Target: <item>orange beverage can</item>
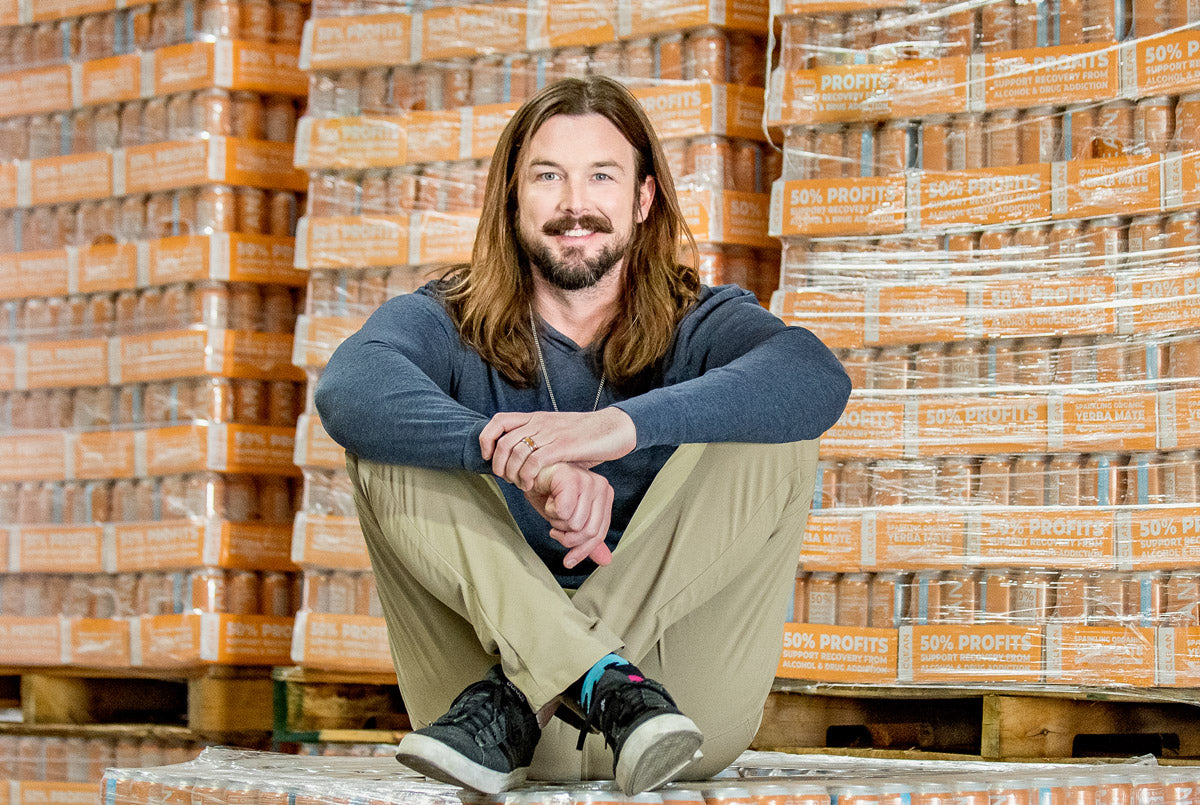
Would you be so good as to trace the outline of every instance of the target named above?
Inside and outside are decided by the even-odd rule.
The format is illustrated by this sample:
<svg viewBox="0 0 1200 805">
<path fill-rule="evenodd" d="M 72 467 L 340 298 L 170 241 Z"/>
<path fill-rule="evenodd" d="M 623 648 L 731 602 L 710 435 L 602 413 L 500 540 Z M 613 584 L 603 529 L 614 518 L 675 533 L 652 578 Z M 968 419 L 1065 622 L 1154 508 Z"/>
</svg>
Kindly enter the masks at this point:
<svg viewBox="0 0 1200 805">
<path fill-rule="evenodd" d="M 848 16 L 835 14 L 813 15 L 810 32 L 811 47 L 813 67 L 836 66 L 850 63 L 853 58 L 849 51 L 849 34 L 847 30 Z"/>
<path fill-rule="evenodd" d="M 231 93 L 227 90 L 216 88 L 197 91 L 192 97 L 192 131 L 206 133 L 213 135 L 232 136 L 235 130 L 234 117 L 234 102 Z"/>
<path fill-rule="evenodd" d="M 846 173 L 846 158 L 845 129 L 839 125 L 821 125 L 816 128 L 813 149 L 816 155 L 814 172 L 812 178 L 825 180 L 842 178 Z"/>
<path fill-rule="evenodd" d="M 1124 38 L 1125 25 L 1128 18 L 1129 0 L 1103 0 L 1084 0 L 1083 15 L 1084 36 L 1087 43 L 1110 43 Z"/>
<path fill-rule="evenodd" d="M 242 3 L 238 0 L 201 0 L 199 15 L 199 31 L 220 38 L 235 39 L 240 36 L 242 25 Z"/>
<path fill-rule="evenodd" d="M 986 147 L 986 166 L 991 168 L 1016 166 L 1021 162 L 1020 130 L 1017 110 L 997 110 L 989 114 L 984 124 Z"/>
<path fill-rule="evenodd" d="M 1041 224 L 1027 224 L 1017 228 L 1014 232 L 1014 244 L 1017 255 L 1021 262 L 1032 270 L 1036 270 L 1049 255 L 1050 226 Z"/>
<path fill-rule="evenodd" d="M 1081 501 L 1081 457 L 1077 454 L 1057 454 L 1051 458 L 1047 471 L 1046 486 L 1046 505 L 1079 506 Z"/>
<path fill-rule="evenodd" d="M 807 623 L 834 625 L 837 621 L 837 575 L 833 573 L 821 572 L 810 573 L 806 586 L 807 599 L 805 609 Z"/>
<path fill-rule="evenodd" d="M 944 345 L 938 343 L 920 344 L 916 350 L 914 361 L 914 377 L 913 388 L 927 390 L 942 388 L 944 379 L 945 363 Z"/>
<path fill-rule="evenodd" d="M 290 98 L 282 96 L 268 96 L 263 113 L 263 135 L 267 140 L 277 142 L 294 142 L 297 120 L 297 114 L 294 101 Z"/>
<path fill-rule="evenodd" d="M 1169 503 L 1200 503 L 1200 452 L 1193 450 L 1187 451 L 1176 451 L 1166 454 L 1163 466 L 1165 495 Z"/>
<path fill-rule="evenodd" d="M 1133 0 L 1133 29 L 1132 34 L 1139 39 L 1161 33 L 1171 28 L 1171 10 L 1175 0 Z"/>
<path fill-rule="evenodd" d="M 161 96 L 148 99 L 141 104 L 140 131 L 133 135 L 125 135 L 131 139 L 135 136 L 143 144 L 164 141 L 170 137 L 171 125 L 168 98 Z"/>
<path fill-rule="evenodd" d="M 1009 505 L 1012 494 L 1011 457 L 1003 455 L 995 455 L 982 458 L 979 467 L 979 478 L 976 497 L 979 502 L 1001 505 Z"/>
<path fill-rule="evenodd" d="M 266 424 L 266 394 L 265 381 L 250 379 L 238 378 L 232 380 L 233 412 L 234 421 L 242 424 L 259 425 Z"/>
<path fill-rule="evenodd" d="M 1133 506 L 1167 503 L 1164 485 L 1163 457 L 1156 453 L 1134 453 L 1129 456 L 1128 462 L 1125 467 L 1125 476 L 1123 504 Z"/>
<path fill-rule="evenodd" d="M 836 598 L 837 603 L 836 620 L 837 625 L 851 627 L 865 627 L 869 625 L 870 613 L 870 575 L 863 573 L 843 574 L 837 581 Z"/>
<path fill-rule="evenodd" d="M 224 185 L 209 185 L 200 188 L 196 204 L 197 231 L 203 234 L 236 231 L 237 223 L 237 202 L 234 188 Z"/>
<path fill-rule="evenodd" d="M 1094 777 L 1068 777 L 1065 781 L 1064 799 L 1066 805 L 1097 805 L 1096 794 L 1096 781 Z"/>
<path fill-rule="evenodd" d="M 188 587 L 190 591 L 188 611 L 213 612 L 226 612 L 227 581 L 225 572 L 219 569 L 211 568 L 191 570 L 187 576 Z"/>
<path fill-rule="evenodd" d="M 956 623 L 963 624 L 974 623 L 979 610 L 980 594 L 980 578 L 978 572 L 967 570 L 951 570 L 942 573 L 939 580 L 940 592 L 937 610 L 931 618 L 934 622 L 943 624 Z"/>
<path fill-rule="evenodd" d="M 266 234 L 268 226 L 267 194 L 265 190 L 255 187 L 237 187 L 235 193 L 235 200 L 236 216 L 235 231 L 253 234 Z"/>
<path fill-rule="evenodd" d="M 295 229 L 298 218 L 298 207 L 296 195 L 290 191 L 284 190 L 271 190 L 268 197 L 268 227 L 267 234 L 274 236 L 290 237 L 295 235 Z"/>
<path fill-rule="evenodd" d="M 939 501 L 952 505 L 965 505 L 972 501 L 974 494 L 974 461 L 965 457 L 947 457 L 939 461 L 937 470 L 936 493 Z"/>
<path fill-rule="evenodd" d="M 293 495 L 289 479 L 281 476 L 262 476 L 257 478 L 256 484 L 257 490 L 257 517 L 264 522 L 289 523 L 293 520 Z"/>
<path fill-rule="evenodd" d="M 1126 251 L 1126 232 L 1119 218 L 1109 217 L 1087 221 L 1085 235 L 1088 246 L 1088 259 L 1085 264 L 1090 268 L 1112 270 L 1118 266 Z"/>
<path fill-rule="evenodd" d="M 258 93 L 245 91 L 233 92 L 229 99 L 230 134 L 235 137 L 260 140 L 265 138 L 266 134 L 265 108 L 262 98 Z"/>
<path fill-rule="evenodd" d="M 1024 111 L 1020 117 L 1018 136 L 1019 140 L 1020 164 L 1033 164 L 1059 161 L 1061 152 L 1061 133 L 1060 129 L 1061 115 L 1051 106 L 1039 106 Z"/>
<path fill-rule="evenodd" d="M 307 18 L 307 5 L 289 0 L 274 0 L 271 5 L 272 9 L 271 39 L 277 43 L 297 45 L 301 44 L 304 24 Z"/>
<path fill-rule="evenodd" d="M 1200 573 L 1188 570 L 1175 570 L 1170 573 L 1166 583 L 1164 617 L 1165 625 L 1191 627 L 1200 626 Z"/>
<path fill-rule="evenodd" d="M 1054 620 L 1081 625 L 1087 623 L 1090 617 L 1090 610 L 1092 597 L 1091 590 L 1092 574 L 1084 571 L 1066 570 L 1059 574 L 1053 590 L 1054 606 Z"/>
<path fill-rule="evenodd" d="M 1041 624 L 1048 621 L 1053 610 L 1056 573 L 1040 570 L 1019 570 L 1015 575 L 1013 586 L 1013 615 L 1012 622 L 1022 624 Z"/>
<path fill-rule="evenodd" d="M 789 616 L 789 622 L 798 623 L 807 623 L 807 574 L 798 571 L 795 580 L 793 590 L 793 594 Z"/>
<path fill-rule="evenodd" d="M 1164 246 L 1171 251 L 1166 256 L 1168 260 L 1181 261 L 1185 259 L 1195 261 L 1200 252 L 1200 214 L 1195 211 L 1183 211 L 1171 215 L 1166 222 L 1164 234 Z"/>
<path fill-rule="evenodd" d="M 1112 571 L 1100 571 L 1094 578 L 1092 588 L 1091 625 L 1124 625 L 1130 621 L 1131 605 L 1134 609 L 1141 601 L 1129 602 L 1131 574 Z"/>
<path fill-rule="evenodd" d="M 223 611 L 231 614 L 242 615 L 258 615 L 260 610 L 259 589 L 259 577 L 256 572 L 247 570 L 228 570 L 226 574 L 226 607 Z"/>
<path fill-rule="evenodd" d="M 1123 469 L 1126 463 L 1125 458 L 1114 453 L 1098 453 L 1087 456 L 1081 475 L 1081 487 L 1080 502 L 1084 505 L 1116 505 L 1124 496 L 1123 484 L 1125 475 Z"/>
<path fill-rule="evenodd" d="M 956 805 L 951 786 L 945 783 L 929 782 L 917 782 L 912 787 L 912 794 L 911 799 L 912 805 Z"/>
<path fill-rule="evenodd" d="M 836 507 L 838 499 L 838 482 L 840 467 L 836 464 L 826 461 L 819 461 L 817 467 L 817 478 L 814 488 L 814 493 L 812 505 L 813 510 L 822 510 Z"/>
<path fill-rule="evenodd" d="M 271 0 L 239 0 L 240 10 L 240 27 L 238 37 L 241 39 L 262 42 L 271 41 L 274 27 L 274 12 Z"/>
<path fill-rule="evenodd" d="M 1124 156 L 1133 153 L 1136 140 L 1134 130 L 1135 108 L 1132 102 L 1125 100 L 1108 101 L 1098 107 L 1095 118 L 1094 156 L 1098 158 Z"/>
<path fill-rule="evenodd" d="M 1098 121 L 1098 107 L 1084 104 L 1069 107 L 1062 112 L 1062 126 L 1063 148 L 1066 158 L 1073 160 L 1090 159 L 1098 155 L 1095 141 L 1099 134 Z"/>
<path fill-rule="evenodd" d="M 354 573 L 346 571 L 336 570 L 329 573 L 328 590 L 328 610 L 329 614 L 350 615 L 356 614 L 356 596 L 357 586 Z"/>
<path fill-rule="evenodd" d="M 267 571 L 262 573 L 260 597 L 260 614 L 275 617 L 291 617 L 294 613 L 292 601 L 292 582 L 288 575 L 281 572 Z"/>
<path fill-rule="evenodd" d="M 1134 218 L 1129 225 L 1126 244 L 1127 262 L 1131 263 L 1135 262 L 1143 266 L 1150 266 L 1161 259 L 1162 250 L 1166 245 L 1165 218 L 1158 215 L 1145 215 Z"/>
<path fill-rule="evenodd" d="M 1171 150 L 1184 151 L 1192 151 L 1200 149 L 1200 92 L 1186 93 L 1180 96 L 1176 105 L 1174 116 L 1175 120 Z"/>
<path fill-rule="evenodd" d="M 905 120 L 893 120 L 876 127 L 874 135 L 874 145 L 875 157 L 871 173 L 875 176 L 889 176 L 903 173 L 908 166 L 909 141 L 910 124 Z"/>
<path fill-rule="evenodd" d="M 1028 454 L 1015 457 L 1010 474 L 1012 487 L 1011 496 L 1011 505 L 1024 506 L 1040 506 L 1045 504 L 1046 490 L 1046 478 L 1048 467 L 1048 457 L 1043 454 Z"/>
<path fill-rule="evenodd" d="M 877 390 L 903 390 L 909 388 L 912 372 L 910 355 L 907 347 L 884 347 L 876 354 L 875 359 L 868 369 L 868 387 Z"/>
<path fill-rule="evenodd" d="M 917 166 L 929 171 L 942 171 L 949 170 L 949 147 L 950 131 L 949 118 L 945 116 L 935 116 L 921 120 L 920 131 L 919 157 Z"/>
<path fill-rule="evenodd" d="M 991 783 L 988 791 L 989 805 L 1039 805 L 1031 799 L 1031 793 L 1036 794 L 1029 789 L 1009 781 Z"/>
<path fill-rule="evenodd" d="M 1171 340 L 1168 345 L 1168 356 L 1169 376 L 1175 380 L 1188 379 L 1195 379 L 1200 377 L 1200 338 L 1191 334 L 1179 336 Z"/>
<path fill-rule="evenodd" d="M 1127 775 L 1106 774 L 1097 776 L 1096 797 L 1096 805 L 1133 805 L 1133 787 L 1131 778 Z"/>
<path fill-rule="evenodd" d="M 983 53 L 994 53 L 1012 50 L 1016 48 L 1016 25 L 1017 9 L 1014 0 L 1001 0 L 985 4 L 980 11 L 980 47 Z"/>
<path fill-rule="evenodd" d="M 732 163 L 733 157 L 730 141 L 726 138 L 714 135 L 694 138 L 688 143 L 686 174 L 696 176 L 706 184 L 731 190 L 736 188 L 733 179 Z"/>
<path fill-rule="evenodd" d="M 728 31 L 730 47 L 729 52 L 729 82 L 745 86 L 763 86 L 765 82 L 766 68 L 766 44 L 762 38 L 750 32 L 740 31 Z M 598 52 L 603 45 L 596 47 Z"/>
<path fill-rule="evenodd" d="M 733 187 L 755 192 L 762 192 L 770 189 L 762 182 L 762 167 L 761 152 L 758 144 L 750 140 L 739 139 L 731 141 L 732 153 L 730 171 Z"/>
<path fill-rule="evenodd" d="M 908 586 L 907 620 L 914 624 L 924 625 L 938 622 L 937 618 L 942 610 L 941 597 L 943 590 L 941 583 L 941 572 L 932 570 L 923 570 L 914 573 Z"/>
<path fill-rule="evenodd" d="M 686 36 L 684 44 L 684 75 L 686 80 L 707 80 L 722 83 L 729 83 L 729 38 L 723 30 L 714 26 L 708 26 L 691 32 Z"/>
<path fill-rule="evenodd" d="M 1163 805 L 1194 805 L 1196 796 L 1196 781 L 1195 776 L 1186 772 L 1168 775 L 1164 780 Z"/>
<path fill-rule="evenodd" d="M 1014 577 L 1012 572 L 1004 569 L 985 569 L 981 574 L 981 587 L 982 617 L 986 622 L 1001 623 L 1013 622 L 1014 614 Z"/>
<path fill-rule="evenodd" d="M 880 628 L 895 628 L 901 625 L 905 612 L 905 576 L 897 572 L 883 572 L 870 575 L 870 602 L 868 626 Z"/>
<path fill-rule="evenodd" d="M 845 507 L 862 507 L 868 505 L 871 493 L 870 472 L 865 462 L 858 459 L 848 459 L 842 463 L 839 472 L 839 505 Z"/>
<path fill-rule="evenodd" d="M 1015 7 L 1014 33 L 1013 38 L 1015 49 L 1020 50 L 1032 49 L 1039 47 L 1039 33 L 1040 21 L 1039 9 L 1036 4 L 1022 3 L 1017 3 Z"/>
<path fill-rule="evenodd" d="M 653 77 L 663 80 L 683 80 L 683 35 L 679 33 L 661 35 L 654 40 L 656 63 L 656 73 Z"/>
<path fill-rule="evenodd" d="M 615 41 L 601 43 L 595 46 L 589 57 L 589 73 L 593 75 L 601 75 L 614 76 L 625 75 L 625 58 L 623 44 Z M 507 91 L 501 98 L 502 102 L 507 102 L 511 93 Z M 506 75 L 509 70 L 509 66 L 506 62 L 501 68 Z"/>
<path fill-rule="evenodd" d="M 132 101 L 121 105 L 118 120 L 118 142 L 121 147 L 131 147 L 143 144 L 144 138 L 143 112 L 145 107 L 145 103 Z M 103 150 L 96 148 L 95 142 L 91 141 L 91 150 Z M 85 121 L 89 118 L 85 117 Z"/>
<path fill-rule="evenodd" d="M 811 19 L 806 16 L 799 17 L 791 16 L 781 18 L 782 26 L 780 59 L 782 68 L 786 71 L 797 71 L 806 69 L 810 66 L 812 59 Z"/>
<path fill-rule="evenodd" d="M 1138 100 L 1135 109 L 1133 140 L 1135 154 L 1164 154 L 1169 150 L 1174 127 L 1174 104 L 1170 98 L 1165 96 L 1153 96 Z"/>
<path fill-rule="evenodd" d="M 905 486 L 905 462 L 893 460 L 880 460 L 875 462 L 871 470 L 871 506 L 892 506 L 905 504 L 907 497 L 907 490 Z"/>
<path fill-rule="evenodd" d="M 225 491 L 219 497 L 223 510 L 217 514 L 225 519 L 237 522 L 245 522 L 254 519 L 257 511 L 257 489 L 252 477 L 245 475 L 229 475 L 221 477 Z"/>
<path fill-rule="evenodd" d="M 960 114 L 951 118 L 947 141 L 947 161 L 949 170 L 973 170 L 985 167 L 984 129 L 981 114 Z"/>
</svg>

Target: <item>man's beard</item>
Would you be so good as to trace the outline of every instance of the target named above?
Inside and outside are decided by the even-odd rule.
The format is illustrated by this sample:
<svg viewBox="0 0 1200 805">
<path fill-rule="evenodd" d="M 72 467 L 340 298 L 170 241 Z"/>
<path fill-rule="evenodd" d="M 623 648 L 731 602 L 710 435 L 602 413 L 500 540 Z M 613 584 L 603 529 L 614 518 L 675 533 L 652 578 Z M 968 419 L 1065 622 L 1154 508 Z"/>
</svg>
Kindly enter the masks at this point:
<svg viewBox="0 0 1200 805">
<path fill-rule="evenodd" d="M 632 234 L 622 241 L 609 244 L 593 257 L 584 259 L 582 248 L 572 247 L 565 249 L 561 258 L 556 258 L 546 244 L 527 235 L 519 222 L 516 229 L 518 243 L 530 262 L 550 284 L 561 290 L 574 291 L 586 289 L 594 286 L 609 273 L 627 254 L 632 238 Z M 613 229 L 610 222 L 597 216 L 583 216 L 579 218 L 561 217 L 547 222 L 542 228 L 543 235 L 556 236 L 575 228 L 586 229 L 598 233 L 611 233 Z"/>
</svg>

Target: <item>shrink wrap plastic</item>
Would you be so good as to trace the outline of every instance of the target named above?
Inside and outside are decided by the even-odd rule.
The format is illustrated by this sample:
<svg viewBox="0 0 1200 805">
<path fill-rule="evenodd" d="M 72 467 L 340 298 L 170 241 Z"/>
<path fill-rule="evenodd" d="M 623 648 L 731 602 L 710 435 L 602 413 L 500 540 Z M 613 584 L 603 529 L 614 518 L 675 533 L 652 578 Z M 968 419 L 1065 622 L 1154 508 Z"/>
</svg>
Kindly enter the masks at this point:
<svg viewBox="0 0 1200 805">
<path fill-rule="evenodd" d="M 285 663 L 298 590 L 289 556 L 290 526 L 302 490 L 292 461 L 296 420 L 303 407 L 303 373 L 291 364 L 296 316 L 303 307 L 304 274 L 293 267 L 295 225 L 304 203 L 305 178 L 292 164 L 294 132 L 308 83 L 297 62 L 307 6 L 282 0 L 168 0 L 145 4 L 37 2 L 0 8 L 0 433 L 0 630 L 5 664 L 122 668 Z"/>
<path fill-rule="evenodd" d="M 776 2 L 773 11 L 781 45 L 769 85 L 766 118 L 784 145 L 783 174 L 772 193 L 771 230 L 783 243 L 780 281 L 771 308 L 788 322 L 809 327 L 840 354 L 856 388 L 844 417 L 822 440 L 820 469 L 778 675 L 835 682 L 1151 686 L 1194 686 L 1200 669 L 1200 554 L 1196 553 L 1200 495 L 1195 406 L 1200 370 L 1200 212 L 1193 180 L 1200 148 L 1196 125 L 1200 83 L 1200 14 L 1188 3 L 1133 2 L 928 4 L 828 3 Z"/>
<path fill-rule="evenodd" d="M 440 805 L 489 802 L 564 805 L 579 802 L 633 802 L 649 804 L 682 801 L 712 805 L 730 802 L 771 804 L 787 802 L 821 805 L 837 802 L 871 803 L 894 802 L 945 803 L 955 801 L 1020 803 L 1074 801 L 1162 802 L 1177 805 L 1191 801 L 1198 778 L 1194 769 L 1157 767 L 1151 758 L 1105 765 L 878 760 L 843 757 L 745 753 L 716 779 L 694 783 L 678 783 L 632 798 L 623 796 L 608 783 L 535 784 L 492 797 L 430 782 L 385 757 L 300 757 L 209 748 L 192 762 L 153 769 L 109 769 L 103 780 L 104 805 L 142 805 L 185 798 L 203 802 L 264 801 L 319 803 L 371 802 Z"/>
</svg>

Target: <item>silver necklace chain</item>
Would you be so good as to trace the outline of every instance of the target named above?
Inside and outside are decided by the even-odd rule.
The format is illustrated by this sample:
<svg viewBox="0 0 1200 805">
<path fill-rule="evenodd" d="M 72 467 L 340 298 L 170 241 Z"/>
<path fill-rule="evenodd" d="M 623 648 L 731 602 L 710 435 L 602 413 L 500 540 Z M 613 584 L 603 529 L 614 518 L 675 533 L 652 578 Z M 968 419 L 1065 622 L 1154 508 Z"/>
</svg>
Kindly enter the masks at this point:
<svg viewBox="0 0 1200 805">
<path fill-rule="evenodd" d="M 541 347 L 532 306 L 530 306 L 529 311 L 531 327 L 534 338 L 535 350 L 541 373 L 546 384 L 550 399 L 554 412 L 559 412 L 559 407 L 552 387 Z M 606 376 L 602 375 L 593 405 L 592 412 L 596 411 L 602 394 L 606 384 Z"/>
</svg>

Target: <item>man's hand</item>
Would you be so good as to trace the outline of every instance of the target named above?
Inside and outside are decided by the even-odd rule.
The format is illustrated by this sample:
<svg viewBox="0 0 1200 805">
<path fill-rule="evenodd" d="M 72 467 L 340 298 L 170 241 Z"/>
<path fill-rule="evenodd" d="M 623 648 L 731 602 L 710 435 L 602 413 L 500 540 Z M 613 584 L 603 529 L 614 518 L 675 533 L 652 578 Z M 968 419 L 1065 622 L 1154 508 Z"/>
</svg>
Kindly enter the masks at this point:
<svg viewBox="0 0 1200 805">
<path fill-rule="evenodd" d="M 605 477 L 571 464 L 558 463 L 542 471 L 537 477 L 531 489 L 524 494 L 534 507 L 551 525 L 550 536 L 569 549 L 563 563 L 565 568 L 572 568 L 585 558 L 590 558 L 599 565 L 611 564 L 612 554 L 604 542 L 610 526 L 613 491 Z"/>
<path fill-rule="evenodd" d="M 633 450 L 637 441 L 636 428 L 631 418 L 619 408 L 608 407 L 592 413 L 556 412 L 538 412 L 528 413 L 506 412 L 496 414 L 484 428 L 479 438 L 483 459 L 492 461 L 492 472 L 528 493 L 541 472 L 559 463 L 571 463 L 586 469 L 603 462 L 621 458 Z"/>
</svg>

